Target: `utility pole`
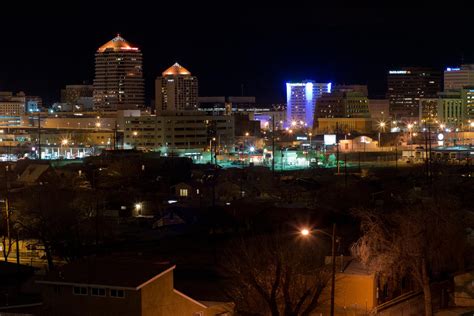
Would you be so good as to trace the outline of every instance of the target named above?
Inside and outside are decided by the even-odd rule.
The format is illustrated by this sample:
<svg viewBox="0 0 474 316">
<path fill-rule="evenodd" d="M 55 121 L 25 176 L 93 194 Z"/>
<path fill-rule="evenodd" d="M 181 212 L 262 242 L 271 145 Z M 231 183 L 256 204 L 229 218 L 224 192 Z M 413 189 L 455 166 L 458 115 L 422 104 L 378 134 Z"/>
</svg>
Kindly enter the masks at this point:
<svg viewBox="0 0 474 316">
<path fill-rule="evenodd" d="M 42 112 L 38 111 L 38 145 L 39 159 L 40 161 L 42 157 L 41 144 L 41 113 Z"/>
<path fill-rule="evenodd" d="M 117 150 L 118 145 L 117 142 L 117 121 L 115 121 L 114 133 L 113 142 L 113 149 L 116 150 Z"/>
<path fill-rule="evenodd" d="M 333 223 L 332 240 L 332 272 L 331 285 L 330 314 L 332 316 L 334 316 L 335 292 L 335 285 L 336 265 L 335 247 L 336 239 L 336 225 L 337 224 Z"/>
<path fill-rule="evenodd" d="M 344 154 L 344 167 L 345 183 L 345 188 L 347 188 L 347 175 L 348 177 L 347 172 L 347 154 Z"/>
<path fill-rule="evenodd" d="M 275 172 L 275 116 L 273 113 L 272 118 L 272 174 L 274 178 Z"/>
<path fill-rule="evenodd" d="M 339 158 L 339 150 L 338 133 L 338 122 L 336 122 L 336 156 L 337 172 L 338 176 L 340 171 Z"/>
</svg>

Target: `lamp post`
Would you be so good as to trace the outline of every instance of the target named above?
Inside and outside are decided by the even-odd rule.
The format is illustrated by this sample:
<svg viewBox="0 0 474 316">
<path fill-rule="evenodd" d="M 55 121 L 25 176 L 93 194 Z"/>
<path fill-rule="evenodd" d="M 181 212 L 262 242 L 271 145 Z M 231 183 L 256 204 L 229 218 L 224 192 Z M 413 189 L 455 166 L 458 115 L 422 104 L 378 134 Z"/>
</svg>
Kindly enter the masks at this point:
<svg viewBox="0 0 474 316">
<path fill-rule="evenodd" d="M 409 123 L 407 126 L 407 127 L 409 131 L 410 148 L 410 160 L 413 154 L 413 141 L 412 134 L 413 124 Z"/>
<path fill-rule="evenodd" d="M 378 128 L 379 126 L 378 139 L 378 144 L 380 148 L 381 146 L 381 131 L 385 132 L 386 123 L 385 121 L 381 121 L 380 123 L 379 121 L 379 125 Z"/>
<path fill-rule="evenodd" d="M 335 290 L 335 283 L 336 267 L 335 263 L 336 263 L 335 251 L 336 237 L 336 223 L 333 223 L 332 234 L 326 232 L 322 230 L 316 229 L 311 229 L 305 228 L 300 231 L 301 235 L 305 237 L 309 236 L 311 232 L 318 232 L 322 233 L 331 238 L 332 242 L 332 249 L 331 253 L 332 259 L 331 257 L 332 265 L 331 284 L 330 307 L 330 316 L 334 316 Z"/>
<path fill-rule="evenodd" d="M 135 206 L 136 215 L 139 216 L 141 215 L 142 207 L 142 203 L 136 203 Z"/>
</svg>

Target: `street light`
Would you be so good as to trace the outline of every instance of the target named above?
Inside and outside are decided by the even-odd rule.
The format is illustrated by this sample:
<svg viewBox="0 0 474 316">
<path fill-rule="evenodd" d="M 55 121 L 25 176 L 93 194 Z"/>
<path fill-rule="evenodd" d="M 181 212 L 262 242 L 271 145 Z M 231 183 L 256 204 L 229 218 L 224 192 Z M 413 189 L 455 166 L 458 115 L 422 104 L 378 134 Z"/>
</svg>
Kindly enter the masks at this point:
<svg viewBox="0 0 474 316">
<path fill-rule="evenodd" d="M 378 140 L 378 144 L 380 148 L 381 146 L 380 142 L 381 130 L 384 132 L 385 132 L 386 122 L 384 121 L 380 121 L 378 125 L 379 125 Z"/>
<path fill-rule="evenodd" d="M 135 205 L 135 209 L 137 213 L 137 215 L 141 215 L 142 205 L 142 203 L 136 203 Z"/>
<path fill-rule="evenodd" d="M 325 235 L 330 237 L 332 240 L 332 250 L 331 254 L 332 258 L 332 264 L 331 287 L 330 316 L 334 316 L 334 312 L 335 292 L 335 286 L 336 264 L 335 254 L 336 232 L 336 225 L 334 222 L 333 225 L 332 234 L 326 232 L 322 230 L 317 229 L 313 229 L 303 228 L 300 232 L 303 237 L 305 237 L 309 236 L 311 232 L 319 232 Z"/>
</svg>

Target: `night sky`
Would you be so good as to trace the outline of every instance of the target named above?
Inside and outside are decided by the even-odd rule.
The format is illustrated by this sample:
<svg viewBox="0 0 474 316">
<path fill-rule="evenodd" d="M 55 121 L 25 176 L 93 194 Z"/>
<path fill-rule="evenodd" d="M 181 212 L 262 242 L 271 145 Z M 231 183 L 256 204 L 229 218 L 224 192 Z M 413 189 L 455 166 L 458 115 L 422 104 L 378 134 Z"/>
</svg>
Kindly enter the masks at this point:
<svg viewBox="0 0 474 316">
<path fill-rule="evenodd" d="M 257 101 L 268 103 L 284 101 L 284 81 L 308 79 L 338 83 L 368 84 L 371 97 L 385 94 L 385 73 L 390 68 L 416 65 L 442 68 L 474 61 L 474 45 L 471 9 L 458 6 L 452 8 L 424 6 L 397 8 L 385 8 L 323 7 L 319 1 L 304 2 L 292 1 L 285 7 L 270 3 L 255 6 L 243 1 L 222 1 L 220 5 L 206 5 L 204 1 L 194 1 L 192 6 L 185 1 L 168 1 L 174 5 L 135 1 L 106 3 L 98 1 L 50 1 L 51 5 L 16 2 L 3 7 L 0 22 L 1 37 L 0 64 L 0 90 L 22 90 L 31 95 L 40 95 L 48 102 L 59 100 L 60 88 L 67 84 L 76 84 L 85 81 L 92 83 L 94 75 L 94 53 L 98 47 L 119 33 L 143 51 L 147 101 L 153 99 L 154 78 L 176 61 L 200 78 L 200 96 L 215 95 L 240 95 L 243 83 L 245 95 L 257 95 Z"/>
</svg>

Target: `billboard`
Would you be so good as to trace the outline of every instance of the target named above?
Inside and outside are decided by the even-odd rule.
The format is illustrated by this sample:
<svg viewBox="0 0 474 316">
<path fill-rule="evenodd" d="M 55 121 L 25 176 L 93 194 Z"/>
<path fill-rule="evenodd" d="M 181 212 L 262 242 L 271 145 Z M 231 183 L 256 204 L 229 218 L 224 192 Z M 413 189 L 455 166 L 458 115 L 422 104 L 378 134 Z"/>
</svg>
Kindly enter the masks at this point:
<svg viewBox="0 0 474 316">
<path fill-rule="evenodd" d="M 332 145 L 336 144 L 336 135 L 334 134 L 325 134 L 324 137 L 324 145 Z"/>
</svg>

